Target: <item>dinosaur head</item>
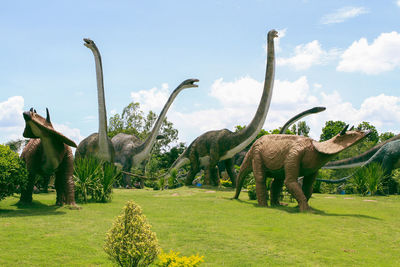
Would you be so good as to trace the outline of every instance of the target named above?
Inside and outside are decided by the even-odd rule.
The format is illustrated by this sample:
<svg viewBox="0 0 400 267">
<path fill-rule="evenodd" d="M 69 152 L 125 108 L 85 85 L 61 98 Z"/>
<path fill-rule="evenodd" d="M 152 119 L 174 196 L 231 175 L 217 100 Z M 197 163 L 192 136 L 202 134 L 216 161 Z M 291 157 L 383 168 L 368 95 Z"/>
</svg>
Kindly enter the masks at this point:
<svg viewBox="0 0 400 267">
<path fill-rule="evenodd" d="M 54 138 L 59 140 L 68 145 L 73 147 L 77 147 L 74 141 L 71 140 L 55 130 L 54 129 L 50 120 L 49 110 L 46 107 L 46 118 L 44 118 L 38 114 L 37 114 L 35 109 L 32 108 L 28 111 L 23 112 L 23 116 L 25 121 L 25 128 L 23 133 L 23 137 L 28 138 Z"/>
<path fill-rule="evenodd" d="M 198 85 L 194 83 L 197 82 L 199 82 L 199 79 L 188 79 L 184 81 L 178 86 L 181 89 L 191 88 L 196 87 L 198 87 Z"/>
<path fill-rule="evenodd" d="M 268 39 L 270 39 L 277 38 L 278 36 L 278 32 L 275 30 L 273 29 L 269 31 L 268 34 Z"/>
<path fill-rule="evenodd" d="M 92 40 L 88 38 L 83 38 L 84 42 L 84 45 L 93 51 L 98 51 L 98 49 L 96 45 L 93 40 Z"/>
<path fill-rule="evenodd" d="M 313 141 L 313 144 L 316 150 L 324 154 L 336 154 L 349 147 L 357 143 L 367 136 L 372 131 L 348 130 L 347 129 L 349 125 L 346 125 L 344 129 L 338 134 L 332 138 L 326 141 L 322 142 Z"/>
</svg>

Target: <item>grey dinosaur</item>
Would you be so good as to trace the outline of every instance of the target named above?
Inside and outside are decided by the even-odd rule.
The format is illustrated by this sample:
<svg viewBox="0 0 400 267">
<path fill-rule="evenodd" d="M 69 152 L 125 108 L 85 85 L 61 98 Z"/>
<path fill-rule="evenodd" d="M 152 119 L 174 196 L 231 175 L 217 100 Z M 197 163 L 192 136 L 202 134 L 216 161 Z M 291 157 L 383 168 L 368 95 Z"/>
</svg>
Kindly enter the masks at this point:
<svg viewBox="0 0 400 267">
<path fill-rule="evenodd" d="M 198 79 L 187 79 L 180 84 L 172 93 L 163 108 L 148 137 L 143 142 L 135 136 L 123 133 L 119 133 L 111 139 L 115 152 L 115 163 L 120 164 L 124 172 L 130 172 L 132 167 L 143 168 L 143 164 L 149 156 L 158 135 L 160 128 L 169 108 L 176 97 L 181 91 L 187 88 L 194 88 L 199 86 L 195 83 L 199 81 Z M 123 180 L 126 185 L 130 185 L 130 180 L 128 175 L 124 173 Z"/>
<path fill-rule="evenodd" d="M 274 75 L 275 67 L 275 61 L 274 40 L 278 35 L 277 31 L 271 29 L 268 33 L 267 65 L 263 91 L 257 111 L 251 122 L 245 128 L 238 132 L 233 132 L 227 129 L 209 131 L 197 137 L 170 167 L 169 172 L 173 169 L 179 169 L 185 165 L 190 164 L 190 169 L 186 177 L 186 184 L 191 185 L 196 174 L 203 168 L 205 169 L 205 184 L 218 184 L 218 177 L 216 165 L 220 161 L 224 161 L 228 174 L 233 184 L 236 182 L 236 175 L 232 158 L 236 154 L 241 151 L 254 140 L 264 124 L 269 108 L 273 90 Z"/>
<path fill-rule="evenodd" d="M 394 169 L 400 168 L 400 135 L 397 135 L 375 146 L 369 150 L 359 155 L 354 157 L 327 163 L 323 168 L 326 169 L 337 169 L 357 167 L 366 167 L 372 163 L 380 163 L 384 171 L 384 176 L 390 175 Z M 317 179 L 317 181 L 328 183 L 339 183 L 344 182 L 351 178 L 354 175 L 350 175 L 343 178 L 334 180 L 324 179 Z"/>
<path fill-rule="evenodd" d="M 99 128 L 98 133 L 94 133 L 89 136 L 80 142 L 74 156 L 78 157 L 93 156 L 105 161 L 113 162 L 115 153 L 113 145 L 110 139 L 107 135 L 107 119 L 105 101 L 104 90 L 103 73 L 101 56 L 99 51 L 95 43 L 90 39 L 84 38 L 84 45 L 90 49 L 93 53 L 95 59 L 96 75 L 97 84 L 98 104 Z"/>
<path fill-rule="evenodd" d="M 24 112 L 23 115 L 25 122 L 25 128 L 23 134 L 24 138 L 30 138 L 29 142 L 24 148 L 21 157 L 25 162 L 28 172 L 28 183 L 21 193 L 20 201 L 24 203 L 31 203 L 33 188 L 35 181 L 36 175 L 47 177 L 55 173 L 56 201 L 57 206 L 65 204 L 75 206 L 74 185 L 73 176 L 73 156 L 70 146 L 77 147 L 74 142 L 54 129 L 50 120 L 50 115 L 46 107 L 46 119 L 37 114 L 33 108 L 28 111 Z"/>
<path fill-rule="evenodd" d="M 312 187 L 319 169 L 334 156 L 349 146 L 353 145 L 367 136 L 369 132 L 353 131 L 347 131 L 348 124 L 338 135 L 324 142 L 318 142 L 310 138 L 302 136 L 281 134 L 273 135 L 265 135 L 257 140 L 252 146 L 248 152 L 240 168 L 236 188 L 236 192 L 234 198 L 238 198 L 246 176 L 252 171 L 255 177 L 257 198 L 259 206 L 267 206 L 266 178 L 270 177 L 274 178 L 271 186 L 271 205 L 279 205 L 279 197 L 284 183 L 290 193 L 297 201 L 299 205 L 300 211 L 305 211 L 310 210 L 308 202 L 312 194 Z M 302 187 L 298 182 L 298 177 L 304 176 Z"/>
</svg>

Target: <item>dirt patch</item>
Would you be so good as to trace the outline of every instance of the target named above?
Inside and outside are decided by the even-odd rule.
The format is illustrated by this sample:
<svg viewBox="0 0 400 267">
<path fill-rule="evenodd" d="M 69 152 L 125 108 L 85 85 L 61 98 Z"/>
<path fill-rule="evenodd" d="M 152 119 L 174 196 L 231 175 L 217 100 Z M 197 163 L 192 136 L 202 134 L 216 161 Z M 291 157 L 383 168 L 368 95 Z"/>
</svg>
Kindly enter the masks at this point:
<svg viewBox="0 0 400 267">
<path fill-rule="evenodd" d="M 216 193 L 216 191 L 211 190 L 209 191 L 205 191 L 205 193 Z"/>
<path fill-rule="evenodd" d="M 376 200 L 366 199 L 362 201 L 369 202 L 379 202 Z"/>
<path fill-rule="evenodd" d="M 171 195 L 173 196 L 179 196 L 179 194 L 178 193 L 174 193 L 174 194 Z"/>
<path fill-rule="evenodd" d="M 346 197 L 343 199 L 355 199 L 351 197 L 350 197 Z"/>
<path fill-rule="evenodd" d="M 324 198 L 330 199 L 333 199 L 337 197 L 329 196 Z"/>
</svg>

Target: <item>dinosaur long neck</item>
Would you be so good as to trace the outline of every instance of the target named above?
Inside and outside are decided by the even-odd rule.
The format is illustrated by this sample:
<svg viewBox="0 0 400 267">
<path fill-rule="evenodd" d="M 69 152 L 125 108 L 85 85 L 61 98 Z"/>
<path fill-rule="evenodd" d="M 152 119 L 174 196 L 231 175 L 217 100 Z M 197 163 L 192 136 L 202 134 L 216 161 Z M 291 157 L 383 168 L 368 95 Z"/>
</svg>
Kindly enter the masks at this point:
<svg viewBox="0 0 400 267">
<path fill-rule="evenodd" d="M 326 164 L 323 168 L 329 169 L 348 168 L 353 167 L 360 166 L 365 162 L 366 162 L 384 145 L 390 142 L 400 139 L 400 134 L 399 134 L 375 146 L 363 153 L 359 155 L 354 157 L 341 160 L 333 161 Z"/>
<path fill-rule="evenodd" d="M 271 101 L 273 89 L 275 66 L 275 61 L 274 42 L 272 36 L 268 36 L 267 64 L 265 77 L 263 91 L 261 99 L 259 103 L 257 111 L 250 124 L 240 131 L 233 134 L 232 139 L 233 146 L 235 146 L 235 151 L 238 150 L 235 154 L 243 149 L 252 142 L 260 131 L 265 121 Z"/>
<path fill-rule="evenodd" d="M 98 106 L 99 124 L 99 128 L 98 132 L 99 136 L 99 153 L 102 158 L 103 156 L 105 160 L 111 160 L 111 151 L 109 151 L 107 135 L 107 122 L 106 113 L 105 98 L 104 91 L 103 74 L 102 63 L 100 53 L 97 48 L 92 50 L 95 59 L 96 73 L 97 86 L 98 98 Z"/>
<path fill-rule="evenodd" d="M 300 113 L 293 117 L 288 121 L 285 124 L 280 131 L 279 134 L 285 134 L 285 133 L 288 129 L 290 125 L 291 125 L 302 118 L 308 115 L 322 111 L 324 111 L 323 110 L 316 108 L 312 108 L 310 109 L 309 109 Z"/>
<path fill-rule="evenodd" d="M 137 153 L 134 154 L 133 159 L 134 165 L 137 165 L 144 161 L 150 154 L 152 148 L 156 140 L 156 138 L 158 134 L 162 124 L 166 116 L 168 110 L 176 97 L 184 88 L 180 86 L 178 86 L 172 93 L 163 108 L 157 120 L 156 121 L 150 134 L 143 143 L 136 148 Z"/>
</svg>

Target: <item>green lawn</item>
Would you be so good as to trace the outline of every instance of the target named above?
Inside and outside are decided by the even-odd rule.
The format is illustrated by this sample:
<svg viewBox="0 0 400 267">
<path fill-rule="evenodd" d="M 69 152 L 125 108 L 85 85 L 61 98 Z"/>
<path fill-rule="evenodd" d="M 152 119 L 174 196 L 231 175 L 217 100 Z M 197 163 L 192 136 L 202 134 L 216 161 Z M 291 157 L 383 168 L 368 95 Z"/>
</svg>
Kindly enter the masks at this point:
<svg viewBox="0 0 400 267">
<path fill-rule="evenodd" d="M 205 256 L 203 266 L 286 266 L 290 265 L 301 266 L 400 266 L 400 196 L 380 197 L 362 197 L 351 195 L 334 195 L 314 194 L 309 204 L 316 210 L 316 214 L 299 214 L 295 203 L 290 203 L 288 207 L 278 208 L 261 208 L 256 206 L 254 201 L 249 201 L 246 192 L 242 192 L 240 200 L 231 200 L 234 191 L 219 191 L 215 188 L 202 189 L 185 187 L 174 190 L 161 191 L 143 190 L 115 190 L 112 202 L 107 204 L 93 203 L 81 205 L 81 211 L 55 207 L 55 193 L 34 195 L 34 205 L 27 207 L 17 207 L 18 196 L 10 197 L 0 202 L 0 266 L 108 266 L 112 265 L 102 248 L 106 232 L 127 200 L 133 200 L 140 205 L 156 233 L 162 248 L 167 251 L 171 249 L 178 251 L 187 256 L 198 253 Z"/>
</svg>

